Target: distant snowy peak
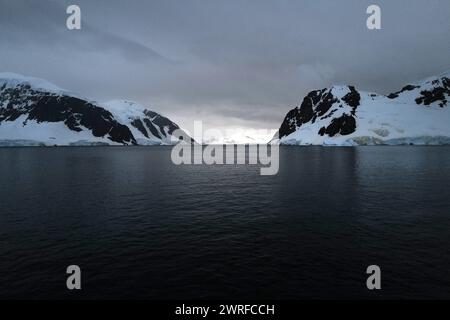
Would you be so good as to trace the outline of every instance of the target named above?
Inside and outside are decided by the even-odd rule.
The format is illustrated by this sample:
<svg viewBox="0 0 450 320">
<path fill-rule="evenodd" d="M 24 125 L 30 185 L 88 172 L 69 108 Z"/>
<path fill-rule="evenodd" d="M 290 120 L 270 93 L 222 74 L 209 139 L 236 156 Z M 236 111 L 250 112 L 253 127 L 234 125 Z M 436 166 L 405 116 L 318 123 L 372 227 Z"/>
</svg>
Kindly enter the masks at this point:
<svg viewBox="0 0 450 320">
<path fill-rule="evenodd" d="M 335 86 L 326 89 L 311 91 L 303 100 L 301 105 L 288 112 L 277 133 L 270 143 L 310 145 L 350 145 L 373 144 L 441 144 L 450 142 L 450 109 L 448 103 L 450 96 L 450 86 L 449 73 L 437 77 L 429 78 L 416 84 L 407 85 L 401 90 L 386 96 L 360 91 L 352 86 Z"/>
<path fill-rule="evenodd" d="M 115 101 L 104 104 L 99 104 L 77 96 L 44 80 L 8 73 L 0 73 L 0 145 L 87 145 L 110 144 L 127 145 L 146 144 L 169 144 L 178 142 L 177 138 L 171 135 L 178 126 L 168 119 L 135 103 L 123 101 Z"/>
<path fill-rule="evenodd" d="M 448 105 L 450 98 L 450 71 L 437 77 L 428 78 L 417 84 L 410 84 L 404 87 L 399 91 L 388 95 L 388 99 L 395 99 L 397 103 L 415 103 L 419 105 L 431 106 L 436 105 L 441 107 L 445 107 Z"/>
</svg>

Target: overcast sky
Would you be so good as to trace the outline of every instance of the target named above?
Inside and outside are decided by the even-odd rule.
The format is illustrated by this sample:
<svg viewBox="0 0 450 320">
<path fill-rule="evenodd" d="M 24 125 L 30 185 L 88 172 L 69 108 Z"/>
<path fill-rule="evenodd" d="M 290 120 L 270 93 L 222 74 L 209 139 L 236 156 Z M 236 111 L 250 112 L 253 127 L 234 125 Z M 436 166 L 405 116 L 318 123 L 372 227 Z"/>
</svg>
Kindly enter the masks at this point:
<svg viewBox="0 0 450 320">
<path fill-rule="evenodd" d="M 203 120 L 207 127 L 278 128 L 287 111 L 299 104 L 307 92 L 334 84 L 352 84 L 361 89 L 383 93 L 395 91 L 406 83 L 450 70 L 450 0 L 398 0 L 394 1 L 336 0 L 320 1 L 292 0 L 150 0 L 146 1 L 80 0 L 64 1 L 36 0 L 0 0 L 0 71 L 8 71 L 43 78 L 62 87 L 99 101 L 122 98 L 144 103 L 191 131 L 194 120 Z M 71 3 L 81 6 L 82 30 L 70 31 L 66 28 L 66 7 Z M 382 30 L 371 31 L 366 28 L 367 6 L 374 3 L 382 8 Z"/>
</svg>

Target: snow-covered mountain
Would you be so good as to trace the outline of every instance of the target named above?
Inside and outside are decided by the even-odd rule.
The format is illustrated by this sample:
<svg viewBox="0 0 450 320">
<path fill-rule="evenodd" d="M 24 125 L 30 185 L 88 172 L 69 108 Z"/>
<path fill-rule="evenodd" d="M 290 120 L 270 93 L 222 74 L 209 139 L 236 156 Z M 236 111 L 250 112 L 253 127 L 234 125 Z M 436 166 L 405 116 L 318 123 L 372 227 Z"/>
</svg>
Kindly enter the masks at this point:
<svg viewBox="0 0 450 320">
<path fill-rule="evenodd" d="M 408 144 L 426 145 L 439 144 L 450 144 L 450 72 L 438 76 L 429 78 L 414 84 L 407 85 L 399 91 L 386 96 L 368 92 L 358 91 L 354 86 L 334 86 L 330 88 L 310 92 L 303 100 L 302 104 L 288 112 L 277 133 L 270 143 L 302 145 L 372 145 L 385 144 L 389 145 Z"/>
<path fill-rule="evenodd" d="M 130 130 L 138 145 L 173 144 L 179 142 L 179 139 L 173 135 L 175 130 L 180 129 L 179 126 L 167 118 L 155 112 L 148 109 L 144 106 L 135 102 L 120 100 L 115 100 L 101 104 L 102 107 L 112 113 L 115 119 L 122 124 L 126 125 Z M 185 136 L 188 137 L 188 136 L 185 132 Z"/>
<path fill-rule="evenodd" d="M 113 101 L 105 103 L 97 103 L 69 92 L 43 80 L 10 73 L 0 73 L 0 145 L 111 145 L 138 145 L 171 144 L 180 141 L 171 134 L 180 127 L 167 118 L 136 103 L 125 101 Z"/>
</svg>

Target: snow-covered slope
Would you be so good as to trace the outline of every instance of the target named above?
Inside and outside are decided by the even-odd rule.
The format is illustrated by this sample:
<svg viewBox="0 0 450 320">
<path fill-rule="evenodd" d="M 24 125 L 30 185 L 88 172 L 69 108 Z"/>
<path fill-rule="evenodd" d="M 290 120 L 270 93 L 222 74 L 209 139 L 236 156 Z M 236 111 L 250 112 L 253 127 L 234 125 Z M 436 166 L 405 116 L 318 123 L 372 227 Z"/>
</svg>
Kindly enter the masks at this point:
<svg viewBox="0 0 450 320">
<path fill-rule="evenodd" d="M 101 104 L 80 97 L 43 80 L 10 73 L 0 73 L 0 146 L 23 145 L 132 145 L 169 144 L 178 142 L 177 138 L 171 135 L 178 126 L 168 119 L 138 104 L 125 101 L 117 101 Z"/>
<path fill-rule="evenodd" d="M 157 113 L 146 108 L 146 107 L 135 102 L 120 100 L 114 100 L 102 104 L 102 107 L 111 112 L 119 122 L 128 126 L 139 145 L 172 144 L 176 143 L 180 140 L 172 135 L 175 130 L 180 129 L 179 126 L 167 118 Z"/>
<path fill-rule="evenodd" d="M 450 144 L 450 73 L 446 73 L 439 76 L 426 79 L 418 83 L 405 86 L 402 90 L 386 96 L 356 90 L 353 86 L 334 86 L 330 88 L 310 92 L 304 99 L 301 105 L 288 112 L 278 132 L 270 143 L 305 145 L 371 145 L 386 144 L 390 145 L 405 144 L 416 144 L 420 145 L 437 144 Z"/>
</svg>

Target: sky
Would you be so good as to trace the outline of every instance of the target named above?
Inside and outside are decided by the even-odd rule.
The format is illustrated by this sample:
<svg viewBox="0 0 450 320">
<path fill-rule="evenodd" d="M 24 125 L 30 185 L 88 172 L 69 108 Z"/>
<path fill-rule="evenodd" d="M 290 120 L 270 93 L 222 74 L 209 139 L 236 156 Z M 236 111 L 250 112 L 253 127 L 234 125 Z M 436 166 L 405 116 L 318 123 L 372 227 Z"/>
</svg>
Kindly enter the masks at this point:
<svg viewBox="0 0 450 320">
<path fill-rule="evenodd" d="M 231 129 L 248 130 L 252 139 L 265 139 L 279 127 L 287 111 L 300 104 L 307 92 L 337 84 L 355 85 L 359 89 L 385 94 L 399 89 L 408 83 L 450 70 L 450 0 L 398 0 L 394 1 L 336 0 L 131 0 L 124 1 L 104 0 L 39 0 L 0 0 L 0 72 L 13 72 L 45 79 L 59 86 L 99 102 L 117 99 L 125 99 L 138 102 L 170 118 L 188 131 L 192 131 L 194 121 L 202 121 L 205 129 L 214 128 L 220 130 L 233 141 L 247 135 L 233 133 Z M 66 7 L 72 3 L 81 7 L 81 30 L 67 30 L 66 25 Z M 366 27 L 367 7 L 376 3 L 381 9 L 381 30 L 370 30 Z"/>
</svg>

